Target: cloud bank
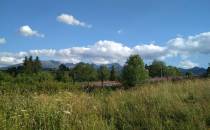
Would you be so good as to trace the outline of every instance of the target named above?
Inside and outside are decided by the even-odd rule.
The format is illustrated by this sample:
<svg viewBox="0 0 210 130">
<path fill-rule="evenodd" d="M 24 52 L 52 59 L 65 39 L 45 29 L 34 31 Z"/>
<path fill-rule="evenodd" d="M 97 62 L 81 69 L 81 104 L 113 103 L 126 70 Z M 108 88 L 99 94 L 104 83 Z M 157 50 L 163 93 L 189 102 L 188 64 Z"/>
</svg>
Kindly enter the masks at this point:
<svg viewBox="0 0 210 130">
<path fill-rule="evenodd" d="M 132 54 L 138 54 L 145 60 L 151 60 L 158 59 L 163 60 L 167 58 L 173 58 L 178 56 L 183 57 L 183 61 L 180 62 L 179 66 L 181 67 L 188 68 L 198 66 L 198 64 L 192 62 L 187 58 L 191 55 L 197 54 L 201 54 L 205 55 L 210 54 L 210 32 L 205 32 L 207 33 L 202 33 L 194 36 L 182 37 L 177 37 L 166 42 L 165 46 L 160 46 L 157 44 L 152 43 L 144 44 L 138 44 L 133 47 L 129 47 L 122 43 L 113 41 L 105 40 L 101 40 L 91 45 L 80 47 L 74 47 L 57 50 L 55 49 L 30 50 L 26 52 L 10 53 L 4 52 L 6 53 L 0 53 L 0 64 L 7 65 L 14 64 L 22 62 L 23 58 L 30 55 L 34 56 L 47 57 L 50 59 L 60 60 L 62 62 L 73 62 L 71 63 L 85 62 L 98 64 L 117 63 L 124 64 L 128 57 Z"/>
</svg>

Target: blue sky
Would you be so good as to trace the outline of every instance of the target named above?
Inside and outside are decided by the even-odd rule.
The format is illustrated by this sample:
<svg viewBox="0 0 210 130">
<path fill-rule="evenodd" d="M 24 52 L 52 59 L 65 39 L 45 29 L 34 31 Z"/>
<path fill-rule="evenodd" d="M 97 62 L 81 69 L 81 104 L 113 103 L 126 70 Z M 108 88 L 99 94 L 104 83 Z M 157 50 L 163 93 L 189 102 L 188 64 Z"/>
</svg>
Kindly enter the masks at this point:
<svg viewBox="0 0 210 130">
<path fill-rule="evenodd" d="M 59 60 L 63 62 L 77 62 L 81 61 L 99 63 L 107 63 L 116 62 L 123 63 L 130 54 L 136 53 L 140 54 L 147 64 L 154 59 L 164 60 L 169 65 L 173 65 L 186 68 L 197 66 L 207 67 L 208 62 L 210 62 L 210 14 L 210 0 L 85 0 L 20 0 L 1 0 L 0 3 L 0 65 L 7 65 L 20 62 L 25 55 L 37 55 L 44 59 L 52 59 Z"/>
</svg>

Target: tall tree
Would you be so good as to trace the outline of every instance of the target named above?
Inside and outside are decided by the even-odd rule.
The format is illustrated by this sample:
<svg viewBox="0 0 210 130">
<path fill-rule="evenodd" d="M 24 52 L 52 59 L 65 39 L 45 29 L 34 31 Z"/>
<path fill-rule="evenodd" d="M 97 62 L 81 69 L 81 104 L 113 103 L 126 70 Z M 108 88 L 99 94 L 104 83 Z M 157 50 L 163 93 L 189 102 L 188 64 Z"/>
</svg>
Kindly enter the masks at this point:
<svg viewBox="0 0 210 130">
<path fill-rule="evenodd" d="M 167 69 L 166 64 L 162 61 L 154 60 L 150 66 L 149 67 L 149 75 L 152 77 L 161 77 L 166 76 L 166 71 Z"/>
<path fill-rule="evenodd" d="M 209 62 L 209 67 L 207 69 L 207 76 L 210 77 L 210 64 Z"/>
<path fill-rule="evenodd" d="M 191 78 L 193 75 L 194 74 L 190 71 L 188 72 L 185 73 L 185 74 L 187 78 Z"/>
<path fill-rule="evenodd" d="M 101 65 L 98 70 L 98 77 L 101 81 L 102 88 L 104 85 L 104 81 L 108 79 L 110 74 L 109 70 L 106 65 Z"/>
<path fill-rule="evenodd" d="M 110 81 L 115 81 L 117 78 L 116 69 L 115 71 L 115 67 L 116 66 L 112 65 L 110 73 Z"/>
<path fill-rule="evenodd" d="M 170 66 L 168 66 L 166 67 L 165 76 L 170 77 L 180 76 L 181 74 L 181 73 L 176 67 Z"/>
<path fill-rule="evenodd" d="M 27 74 L 38 73 L 41 69 L 42 68 L 41 63 L 38 56 L 33 60 L 33 58 L 31 55 L 29 58 L 27 57 L 26 56 L 23 62 L 23 72 Z"/>
<path fill-rule="evenodd" d="M 61 64 L 56 72 L 56 78 L 55 76 L 56 80 L 64 82 L 67 82 L 71 80 L 71 77 L 69 75 L 69 68 L 67 67 L 63 64 Z"/>
<path fill-rule="evenodd" d="M 23 66 L 27 66 L 28 62 L 28 57 L 26 55 L 23 62 Z"/>
<path fill-rule="evenodd" d="M 68 71 L 69 69 L 69 68 L 65 66 L 67 65 L 62 64 L 60 64 L 58 70 L 61 71 Z"/>
<path fill-rule="evenodd" d="M 147 78 L 148 78 L 148 73 L 144 67 L 144 63 L 140 56 L 138 55 L 131 55 L 124 66 L 122 72 L 122 77 L 123 83 L 126 87 L 130 87 L 134 86 L 138 83 L 142 82 L 143 81 Z"/>
<path fill-rule="evenodd" d="M 23 66 L 24 73 L 29 74 L 33 73 L 33 66 L 34 68 L 33 62 L 33 58 L 31 55 L 28 59 L 28 57 L 25 57 L 24 61 Z"/>
<path fill-rule="evenodd" d="M 34 72 L 36 73 L 40 72 L 42 68 L 41 61 L 40 61 L 38 56 L 37 55 L 34 61 Z"/>
<path fill-rule="evenodd" d="M 92 65 L 84 63 L 80 62 L 82 63 L 79 63 L 75 66 L 73 70 L 72 77 L 74 77 L 73 79 L 80 82 L 83 81 L 89 81 L 87 82 L 91 81 L 96 80 L 97 76 L 97 72 L 96 70 Z"/>
</svg>

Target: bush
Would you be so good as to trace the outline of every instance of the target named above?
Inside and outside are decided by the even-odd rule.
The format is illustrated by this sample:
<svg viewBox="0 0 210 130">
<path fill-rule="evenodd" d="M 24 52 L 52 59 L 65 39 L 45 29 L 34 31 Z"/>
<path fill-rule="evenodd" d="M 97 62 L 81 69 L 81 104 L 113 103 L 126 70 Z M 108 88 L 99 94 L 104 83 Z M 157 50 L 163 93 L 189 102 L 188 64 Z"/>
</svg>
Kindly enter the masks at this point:
<svg viewBox="0 0 210 130">
<path fill-rule="evenodd" d="M 148 72 L 145 70 L 143 61 L 140 57 L 139 55 L 133 55 L 131 56 L 130 56 L 126 63 L 126 64 L 123 68 L 122 73 L 122 77 L 123 83 L 126 87 L 130 87 L 134 86 L 139 83 L 140 83 L 146 79 L 147 77 L 148 79 Z"/>
</svg>

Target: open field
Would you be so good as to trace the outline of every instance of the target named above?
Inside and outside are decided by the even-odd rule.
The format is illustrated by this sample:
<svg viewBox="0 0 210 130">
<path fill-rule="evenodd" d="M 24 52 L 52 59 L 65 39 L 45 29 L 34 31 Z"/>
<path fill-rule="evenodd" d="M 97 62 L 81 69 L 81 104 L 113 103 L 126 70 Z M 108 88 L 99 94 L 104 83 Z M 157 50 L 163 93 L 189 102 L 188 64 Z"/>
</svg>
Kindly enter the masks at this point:
<svg viewBox="0 0 210 130">
<path fill-rule="evenodd" d="M 196 130 L 200 129 L 204 130 L 210 128 L 210 82 L 209 78 L 204 80 L 196 80 L 192 81 L 190 80 L 175 82 L 168 81 L 168 82 L 148 84 L 141 85 L 128 90 L 118 90 L 114 91 L 105 89 L 99 89 L 90 93 L 86 93 L 78 90 L 62 89 L 53 93 L 38 93 L 35 91 L 29 92 L 18 92 L 14 89 L 10 91 L 1 91 L 0 100 L 0 129 L 5 130 L 29 130 L 33 129 L 48 130 L 73 129 L 78 130 L 83 129 L 88 130 L 94 130 L 123 129 L 127 130 L 140 129 L 163 129 L 167 130 L 171 129 Z"/>
</svg>

